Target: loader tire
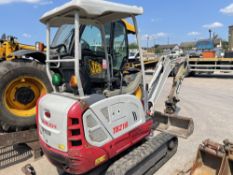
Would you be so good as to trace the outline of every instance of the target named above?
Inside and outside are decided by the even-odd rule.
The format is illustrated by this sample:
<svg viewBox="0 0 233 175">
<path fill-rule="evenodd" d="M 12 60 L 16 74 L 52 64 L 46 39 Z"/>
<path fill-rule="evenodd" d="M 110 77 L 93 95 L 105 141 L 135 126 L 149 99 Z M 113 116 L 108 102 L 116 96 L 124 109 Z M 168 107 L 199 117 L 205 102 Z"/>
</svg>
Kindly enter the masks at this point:
<svg viewBox="0 0 233 175">
<path fill-rule="evenodd" d="M 2 129 L 6 131 L 14 131 L 26 129 L 30 128 L 35 127 L 36 103 L 39 97 L 51 91 L 52 87 L 48 78 L 46 74 L 45 67 L 43 64 L 32 61 L 22 61 L 18 62 L 10 61 L 6 61 L 1 63 L 0 64 L 0 124 Z"/>
</svg>

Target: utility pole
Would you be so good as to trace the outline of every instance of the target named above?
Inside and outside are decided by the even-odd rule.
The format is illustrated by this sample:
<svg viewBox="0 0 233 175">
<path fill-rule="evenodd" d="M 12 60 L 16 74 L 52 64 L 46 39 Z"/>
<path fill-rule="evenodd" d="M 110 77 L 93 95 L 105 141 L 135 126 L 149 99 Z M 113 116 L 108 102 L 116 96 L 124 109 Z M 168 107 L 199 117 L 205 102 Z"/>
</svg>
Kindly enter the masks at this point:
<svg viewBox="0 0 233 175">
<path fill-rule="evenodd" d="M 213 30 L 209 29 L 209 38 L 211 41 L 212 37 L 212 31 Z"/>
<path fill-rule="evenodd" d="M 156 50 L 156 38 L 157 37 L 153 36 L 153 42 L 154 54 Z"/>
<path fill-rule="evenodd" d="M 150 38 L 148 34 L 147 37 L 147 53 L 149 49 L 149 40 Z"/>
</svg>

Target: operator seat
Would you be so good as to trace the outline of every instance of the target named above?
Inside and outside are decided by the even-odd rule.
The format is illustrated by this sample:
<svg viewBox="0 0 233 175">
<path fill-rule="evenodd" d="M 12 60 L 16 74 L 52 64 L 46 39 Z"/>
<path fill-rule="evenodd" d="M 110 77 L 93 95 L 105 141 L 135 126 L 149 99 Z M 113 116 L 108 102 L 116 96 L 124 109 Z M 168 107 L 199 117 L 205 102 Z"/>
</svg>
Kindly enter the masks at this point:
<svg viewBox="0 0 233 175">
<path fill-rule="evenodd" d="M 105 90 L 103 94 L 107 97 L 110 97 L 122 94 L 134 94 L 141 85 L 142 83 L 142 73 L 137 69 L 131 68 L 127 70 L 126 69 L 127 73 L 124 77 L 124 79 L 125 85 L 124 85 L 121 87 L 114 90 Z"/>
<path fill-rule="evenodd" d="M 59 70 L 62 75 L 66 88 L 66 91 L 68 92 L 72 92 L 75 90 L 70 87 L 69 83 L 72 76 L 75 75 L 74 68 L 74 63 L 72 62 L 65 62 L 61 63 Z M 85 94 L 90 94 L 91 86 L 90 78 L 88 73 L 84 66 L 80 66 L 80 78 L 82 83 L 83 89 Z M 70 56 L 66 56 L 61 59 L 74 59 L 74 57 Z"/>
<path fill-rule="evenodd" d="M 80 76 L 82 83 L 83 89 L 85 94 L 92 94 L 93 92 L 93 87 L 98 87 L 98 86 L 102 88 L 104 87 L 106 83 L 106 78 L 105 73 L 104 71 L 101 77 L 91 75 L 91 70 L 90 66 L 89 61 L 95 61 L 101 64 L 102 67 L 102 61 L 105 57 L 105 53 L 101 51 L 98 51 L 94 52 L 91 50 L 87 48 L 82 48 L 82 56 L 80 62 Z M 62 62 L 59 69 L 61 73 L 63 78 L 66 85 L 66 91 L 69 92 L 73 92 L 73 90 L 70 86 L 69 84 L 71 76 L 75 75 L 74 70 L 74 63 L 72 62 Z M 73 56 L 65 56 L 61 58 L 64 59 L 73 59 Z"/>
</svg>

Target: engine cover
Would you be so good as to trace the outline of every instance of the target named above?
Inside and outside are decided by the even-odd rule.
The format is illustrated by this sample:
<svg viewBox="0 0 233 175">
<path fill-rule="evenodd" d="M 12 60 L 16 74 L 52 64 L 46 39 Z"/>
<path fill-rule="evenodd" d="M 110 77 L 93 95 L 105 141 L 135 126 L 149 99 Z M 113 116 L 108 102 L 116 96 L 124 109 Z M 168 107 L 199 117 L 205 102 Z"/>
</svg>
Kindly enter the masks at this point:
<svg viewBox="0 0 233 175">
<path fill-rule="evenodd" d="M 101 100 L 91 105 L 88 110 L 84 113 L 83 117 L 84 129 L 86 138 L 88 142 L 92 145 L 100 147 L 112 140 L 117 138 L 134 129 L 146 122 L 145 114 L 143 108 L 142 103 L 135 96 L 131 95 L 120 95 Z"/>
</svg>

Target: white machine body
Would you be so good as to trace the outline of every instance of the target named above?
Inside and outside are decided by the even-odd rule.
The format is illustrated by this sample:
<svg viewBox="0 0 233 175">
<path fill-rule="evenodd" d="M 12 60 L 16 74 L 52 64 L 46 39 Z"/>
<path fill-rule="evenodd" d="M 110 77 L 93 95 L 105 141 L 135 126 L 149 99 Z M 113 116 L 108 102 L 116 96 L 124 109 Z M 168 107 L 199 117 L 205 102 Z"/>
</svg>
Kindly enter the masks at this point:
<svg viewBox="0 0 233 175">
<path fill-rule="evenodd" d="M 133 95 L 120 95 L 112 97 L 108 98 L 105 98 L 90 105 L 88 109 L 83 113 L 82 119 L 84 130 L 85 136 L 88 143 L 94 146 L 100 147 L 109 142 L 127 133 L 136 128 L 140 125 L 146 122 L 146 120 L 142 102 Z M 68 152 L 67 139 L 67 120 L 69 111 L 73 105 L 79 101 L 69 97 L 62 96 L 58 94 L 46 94 L 40 101 L 38 108 L 38 116 L 39 128 L 40 136 L 44 142 L 48 145 L 53 148 L 64 152 Z M 86 98 L 93 98 L 91 96 Z M 46 114 L 48 115 L 49 112 L 49 118 Z M 85 102 L 85 98 L 83 101 Z"/>
<path fill-rule="evenodd" d="M 48 94 L 46 95 L 40 99 L 40 102 L 38 108 L 38 122 L 40 138 L 47 144 L 53 148 L 65 151 L 66 152 L 68 148 L 67 147 L 67 115 L 69 110 L 76 102 L 75 100 L 70 98 L 64 97 L 54 94 Z"/>
</svg>

